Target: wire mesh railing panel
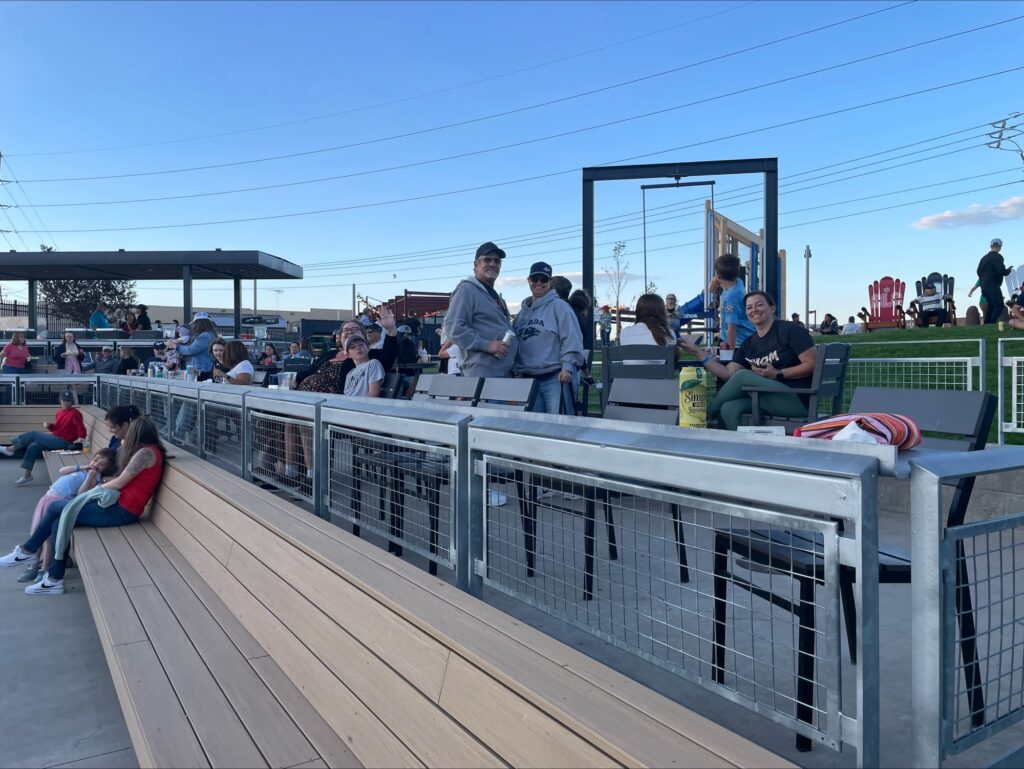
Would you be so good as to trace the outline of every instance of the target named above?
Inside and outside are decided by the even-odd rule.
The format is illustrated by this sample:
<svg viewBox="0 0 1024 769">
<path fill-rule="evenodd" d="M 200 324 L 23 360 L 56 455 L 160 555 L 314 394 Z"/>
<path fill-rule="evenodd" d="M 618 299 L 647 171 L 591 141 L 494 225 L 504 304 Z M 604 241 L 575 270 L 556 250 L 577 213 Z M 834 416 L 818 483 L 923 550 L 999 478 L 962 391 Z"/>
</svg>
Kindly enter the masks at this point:
<svg viewBox="0 0 1024 769">
<path fill-rule="evenodd" d="M 0 405 L 17 405 L 17 387 L 14 381 L 0 383 Z"/>
<path fill-rule="evenodd" d="M 100 380 L 99 391 L 99 405 L 103 408 L 108 410 L 117 404 L 117 385 L 112 382 L 104 380 Z"/>
<path fill-rule="evenodd" d="M 964 391 L 975 389 L 980 379 L 975 373 L 976 363 L 973 358 L 854 358 L 849 361 L 844 392 L 843 410 L 847 409 L 857 387 L 870 387 L 953 390 Z"/>
<path fill-rule="evenodd" d="M 132 399 L 132 388 L 128 386 L 123 385 L 117 387 L 117 400 L 116 405 L 121 405 L 126 406 L 131 405 Z"/>
<path fill-rule="evenodd" d="M 1002 390 L 1000 394 L 1000 414 L 1003 421 L 1002 427 L 1004 432 L 1019 433 L 1024 431 L 1024 357 L 1002 357 L 1001 366 L 1009 369 L 1009 381 L 1004 381 Z"/>
<path fill-rule="evenodd" d="M 762 510 L 595 475 L 489 456 L 484 458 L 485 540 L 485 583 L 762 714 L 810 738 L 838 748 L 841 694 L 840 684 L 838 524 Z"/>
<path fill-rule="evenodd" d="M 95 381 L 87 381 L 71 383 L 65 382 L 21 382 L 21 404 L 26 405 L 55 405 L 59 403 L 60 395 L 67 390 L 74 393 L 78 405 L 91 405 L 95 403 L 96 393 L 96 386 Z"/>
<path fill-rule="evenodd" d="M 251 447 L 249 456 L 250 472 L 253 477 L 287 490 L 292 495 L 314 503 L 314 476 L 317 464 L 317 447 L 314 439 L 314 424 L 312 420 L 297 419 L 258 411 L 250 410 L 248 414 Z"/>
<path fill-rule="evenodd" d="M 149 415 L 157 427 L 161 436 L 165 439 L 169 439 L 169 428 L 170 422 L 169 418 L 170 400 L 169 394 L 165 392 L 151 392 L 149 400 Z"/>
<path fill-rule="evenodd" d="M 204 458 L 222 465 L 239 475 L 243 474 L 243 415 L 241 407 L 208 402 L 201 402 L 203 453 Z"/>
<path fill-rule="evenodd" d="M 395 546 L 404 547 L 446 567 L 454 568 L 455 485 L 455 452 L 449 447 L 421 443 L 330 425 L 327 430 L 329 475 L 326 491 L 326 506 L 333 520 L 346 522 L 381 535 Z"/>
<path fill-rule="evenodd" d="M 951 752 L 963 750 L 1024 718 L 1024 513 L 1005 518 L 947 529 L 943 562 L 953 566 L 945 571 L 944 602 L 947 636 L 951 642 L 945 645 L 947 659 L 945 665 L 947 694 L 944 698 L 952 707 L 949 718 Z"/>
<path fill-rule="evenodd" d="M 131 390 L 131 404 L 137 407 L 142 414 L 147 414 L 149 410 L 148 396 L 148 392 L 146 389 L 139 387 L 133 387 Z"/>
<path fill-rule="evenodd" d="M 189 398 L 171 394 L 169 398 L 170 402 L 169 423 L 169 439 L 173 444 L 184 448 L 192 453 L 199 454 L 199 434 L 198 403 L 195 398 Z"/>
</svg>

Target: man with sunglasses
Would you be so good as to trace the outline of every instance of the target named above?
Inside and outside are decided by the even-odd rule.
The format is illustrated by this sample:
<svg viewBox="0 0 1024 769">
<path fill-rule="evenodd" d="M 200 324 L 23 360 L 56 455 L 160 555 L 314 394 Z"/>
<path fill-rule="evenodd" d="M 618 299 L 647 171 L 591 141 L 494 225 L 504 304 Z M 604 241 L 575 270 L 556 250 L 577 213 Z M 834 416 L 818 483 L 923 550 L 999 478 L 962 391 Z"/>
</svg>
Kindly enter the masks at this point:
<svg viewBox="0 0 1024 769">
<path fill-rule="evenodd" d="M 485 242 L 476 251 L 473 276 L 462 280 L 452 294 L 443 328 L 445 333 L 459 349 L 462 355 L 461 370 L 464 376 L 507 377 L 516 358 L 518 343 L 511 331 L 508 308 L 504 300 L 494 287 L 501 270 L 501 263 L 506 253 L 492 242 Z"/>
<path fill-rule="evenodd" d="M 564 386 L 572 384 L 574 372 L 583 364 L 583 343 L 579 325 L 570 305 L 561 299 L 553 289 L 551 266 L 543 261 L 532 265 L 528 279 L 531 296 L 524 300 L 515 321 L 514 330 L 519 341 L 519 352 L 514 371 L 520 376 L 537 379 L 537 391 L 531 411 L 558 414 L 562 403 Z"/>
</svg>

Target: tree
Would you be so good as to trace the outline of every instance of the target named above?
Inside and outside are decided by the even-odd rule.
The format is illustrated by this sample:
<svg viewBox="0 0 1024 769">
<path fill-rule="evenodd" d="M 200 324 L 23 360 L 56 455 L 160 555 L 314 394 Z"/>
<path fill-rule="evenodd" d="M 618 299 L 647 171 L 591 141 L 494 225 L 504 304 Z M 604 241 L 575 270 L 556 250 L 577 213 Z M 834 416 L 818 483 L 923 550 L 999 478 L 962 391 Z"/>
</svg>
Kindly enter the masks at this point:
<svg viewBox="0 0 1024 769">
<path fill-rule="evenodd" d="M 645 294 L 658 294 L 658 289 L 655 282 L 652 280 L 649 281 L 645 290 Z"/>
<path fill-rule="evenodd" d="M 137 302 L 134 280 L 45 280 L 38 283 L 43 297 L 53 309 L 85 325 L 99 301 L 103 301 L 113 309 L 120 310 L 135 306 Z"/>
<path fill-rule="evenodd" d="M 622 298 L 628 285 L 634 277 L 628 272 L 629 264 L 623 257 L 626 248 L 625 241 L 617 241 L 612 250 L 612 262 L 610 267 L 606 267 L 604 271 L 610 292 L 610 297 L 615 308 L 616 326 L 616 336 L 618 336 L 621 330 L 620 308 L 622 304 Z M 632 305 L 632 299 L 628 303 Z"/>
</svg>

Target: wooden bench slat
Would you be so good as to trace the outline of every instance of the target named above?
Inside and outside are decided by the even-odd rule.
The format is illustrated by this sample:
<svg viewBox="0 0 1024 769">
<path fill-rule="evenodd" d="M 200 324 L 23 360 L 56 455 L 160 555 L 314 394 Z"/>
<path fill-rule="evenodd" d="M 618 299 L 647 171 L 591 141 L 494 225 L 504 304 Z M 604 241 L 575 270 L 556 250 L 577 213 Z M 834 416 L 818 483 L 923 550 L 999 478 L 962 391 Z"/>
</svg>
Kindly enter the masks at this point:
<svg viewBox="0 0 1024 769">
<path fill-rule="evenodd" d="M 128 589 L 128 593 L 141 619 L 162 666 L 186 712 L 213 767 L 266 767 L 267 763 L 215 681 L 160 593 L 153 584 Z"/>
<path fill-rule="evenodd" d="M 293 716 L 305 735 L 323 759 L 321 763 L 336 769 L 362 769 L 363 765 L 344 742 L 327 723 L 270 656 L 265 656 L 249 661 L 266 684 Z"/>
<path fill-rule="evenodd" d="M 125 714 L 140 767 L 188 767 L 205 768 L 211 766 L 182 708 L 150 642 L 117 645 L 113 651 L 116 662 L 109 667 L 116 672 L 115 680 L 121 676 L 127 699 L 120 699 Z M 141 723 L 161 725 L 159 729 L 140 729 Z"/>
<path fill-rule="evenodd" d="M 513 766 L 587 767 L 617 767 L 621 765 L 576 735 L 566 732 L 563 726 L 505 687 L 494 686 L 483 671 L 453 654 L 446 673 L 440 704 L 459 721 L 472 724 L 478 737 Z M 516 724 L 516 729 L 509 729 L 510 722 Z M 530 734 L 530 739 L 523 739 L 523 733 Z"/>
<path fill-rule="evenodd" d="M 302 682 L 301 692 L 337 734 L 341 735 L 360 761 L 372 766 L 419 767 L 424 766 L 380 720 L 339 682 L 331 671 L 268 610 L 184 527 L 170 516 L 161 520 L 161 528 L 168 538 L 259 642 L 278 663 L 286 675 L 294 682 Z"/>
<path fill-rule="evenodd" d="M 83 528 L 76 531 L 74 537 L 74 552 L 90 597 L 103 598 L 90 604 L 98 627 L 113 646 L 149 640 L 142 625 L 98 534 L 98 529 Z"/>
<path fill-rule="evenodd" d="M 195 595 L 142 527 L 128 526 L 123 528 L 124 536 L 146 568 L 160 593 L 266 760 L 272 766 L 290 766 L 318 758 L 317 754 L 238 649 Z"/>
<path fill-rule="evenodd" d="M 148 572 L 127 542 L 121 528 L 117 528 L 102 528 L 96 530 L 111 560 L 114 564 L 119 578 L 124 586 L 129 589 L 153 584 Z"/>
<path fill-rule="evenodd" d="M 346 572 L 353 575 L 353 549 L 373 561 L 362 569 L 376 589 L 369 592 L 379 595 L 385 583 L 393 589 L 389 593 L 399 611 L 404 606 L 416 606 L 414 621 L 428 629 L 432 627 L 466 642 L 465 654 L 501 669 L 515 669 L 515 676 L 507 680 L 510 686 L 533 700 L 541 700 L 520 682 L 523 674 L 537 663 L 531 647 L 547 636 L 520 626 L 506 634 L 481 637 L 478 613 L 501 615 L 497 611 L 453 590 L 439 580 L 429 580 L 420 569 L 390 557 L 386 553 L 295 507 L 286 512 L 284 501 L 272 506 L 269 502 L 263 504 L 259 517 L 267 526 L 271 520 L 281 531 L 298 539 L 316 540 L 316 545 L 307 550 L 314 558 L 335 555 L 337 563 L 344 563 Z M 736 735 L 664 699 L 665 712 L 675 714 L 666 724 L 649 720 L 649 716 L 624 703 L 622 710 L 603 708 L 590 714 L 599 728 L 587 730 L 596 740 L 612 749 L 612 743 L 634 747 L 646 758 L 637 762 L 652 766 L 675 765 L 684 757 L 695 766 L 726 765 L 733 750 Z M 529 684 L 548 694 L 550 702 L 585 701 L 566 694 L 576 689 L 593 689 L 591 684 L 581 687 L 579 677 L 556 670 L 529 680 Z M 254 504 L 260 504 L 260 497 L 242 487 L 238 479 L 217 479 L 218 469 L 201 470 L 189 468 L 190 477 L 208 482 L 211 493 L 229 494 L 236 504 L 243 504 L 247 495 L 254 497 Z M 420 583 L 437 585 L 446 594 L 430 614 L 423 611 L 429 603 Z M 670 724 L 689 745 L 684 751 L 664 739 L 663 727 Z M 750 745 L 759 757 L 755 764 L 788 765 L 774 755 Z M 406 572 L 398 580 L 388 580 L 378 567 Z M 465 614 L 458 618 L 449 610 L 452 600 L 465 606 Z M 637 740 L 634 733 L 638 729 L 650 729 L 652 740 Z M 712 748 L 703 748 L 706 733 L 721 737 Z M 598 665 L 580 654 L 575 660 L 580 668 Z M 529 644 L 509 639 L 508 635 L 521 635 L 525 632 L 530 635 Z M 509 664 L 509 656 L 522 659 L 522 665 Z M 645 689 L 642 699 L 659 696 Z M 621 739 L 601 739 L 600 735 L 618 735 Z M 563 647 L 556 639 L 547 639 L 552 644 Z"/>
</svg>

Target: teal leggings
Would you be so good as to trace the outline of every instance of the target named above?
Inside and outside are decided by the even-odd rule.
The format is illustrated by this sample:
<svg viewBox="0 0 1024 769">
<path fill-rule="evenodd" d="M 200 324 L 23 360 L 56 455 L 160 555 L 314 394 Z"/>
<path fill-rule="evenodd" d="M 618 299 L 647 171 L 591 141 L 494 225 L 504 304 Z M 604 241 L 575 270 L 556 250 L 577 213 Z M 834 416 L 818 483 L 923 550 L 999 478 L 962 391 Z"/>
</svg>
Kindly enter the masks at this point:
<svg viewBox="0 0 1024 769">
<path fill-rule="evenodd" d="M 764 378 L 750 370 L 744 369 L 733 374 L 718 391 L 708 410 L 708 418 L 719 418 L 728 430 L 736 430 L 743 415 L 752 413 L 752 402 L 750 396 L 743 392 L 743 387 L 752 387 L 765 388 L 777 391 L 772 393 L 762 393 L 759 397 L 762 411 L 769 415 L 785 417 L 803 417 L 807 415 L 807 406 L 791 390 L 785 383 Z"/>
</svg>

